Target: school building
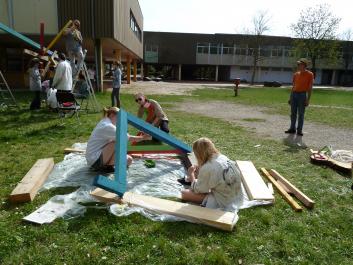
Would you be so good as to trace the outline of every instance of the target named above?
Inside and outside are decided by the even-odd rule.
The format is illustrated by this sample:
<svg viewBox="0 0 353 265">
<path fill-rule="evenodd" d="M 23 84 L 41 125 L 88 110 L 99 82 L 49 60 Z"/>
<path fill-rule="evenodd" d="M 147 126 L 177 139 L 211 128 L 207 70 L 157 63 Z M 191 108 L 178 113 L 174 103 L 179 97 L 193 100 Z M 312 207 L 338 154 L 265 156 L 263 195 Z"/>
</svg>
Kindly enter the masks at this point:
<svg viewBox="0 0 353 265">
<path fill-rule="evenodd" d="M 255 40 L 255 36 L 251 35 L 235 34 L 204 34 L 182 33 L 156 32 L 144 31 L 144 68 L 146 76 L 155 74 L 153 72 L 163 73 L 164 78 L 176 80 L 197 80 L 220 81 L 230 81 L 240 77 L 243 82 L 248 82 L 251 80 L 253 60 L 253 48 Z M 262 36 L 260 49 L 259 52 L 260 56 L 255 78 L 255 82 L 276 81 L 283 83 L 291 83 L 294 70 L 295 72 L 297 58 L 293 45 L 294 39 L 289 37 L 266 36 Z M 334 65 L 330 64 L 324 57 L 317 60 L 317 67 L 315 83 L 325 85 L 353 85 L 353 42 L 349 42 L 350 48 L 348 50 L 349 54 L 340 54 L 343 56 Z"/>
<path fill-rule="evenodd" d="M 127 69 L 131 69 L 131 75 L 136 79 L 138 64 L 142 64 L 143 54 L 143 16 L 138 0 L 25 0 L 0 0 L 0 22 L 20 33 L 39 43 L 40 22 L 44 22 L 44 41 L 47 46 L 65 24 L 70 20 L 77 19 L 81 22 L 81 32 L 84 39 L 82 48 L 88 51 L 85 62 L 96 68 L 97 84 L 99 88 L 103 88 L 105 69 L 114 60 L 122 61 L 126 65 Z M 26 72 L 27 64 L 31 57 L 23 52 L 25 48 L 33 50 L 31 46 L 10 34 L 0 31 L 0 67 L 11 87 L 23 87 L 28 86 L 28 78 Z M 64 38 L 59 41 L 52 49 L 61 52 L 65 52 Z M 126 76 L 129 82 L 130 74 Z"/>
</svg>

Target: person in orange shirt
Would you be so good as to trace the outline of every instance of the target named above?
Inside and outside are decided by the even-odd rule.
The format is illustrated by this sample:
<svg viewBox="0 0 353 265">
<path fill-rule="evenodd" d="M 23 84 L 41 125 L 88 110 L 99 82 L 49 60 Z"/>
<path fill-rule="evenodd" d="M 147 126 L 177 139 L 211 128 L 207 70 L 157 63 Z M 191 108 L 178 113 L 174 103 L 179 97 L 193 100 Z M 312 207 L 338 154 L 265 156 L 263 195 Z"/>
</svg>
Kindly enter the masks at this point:
<svg viewBox="0 0 353 265">
<path fill-rule="evenodd" d="M 314 79 L 313 73 L 307 69 L 309 62 L 306 58 L 301 58 L 297 63 L 298 67 L 298 71 L 293 75 L 293 85 L 288 103 L 291 107 L 291 124 L 289 129 L 284 132 L 290 134 L 295 133 L 300 136 L 303 136 L 303 129 L 305 108 L 309 105 L 310 100 L 312 91 L 312 87 Z M 296 126 L 297 118 L 298 119 L 297 128 Z"/>
</svg>

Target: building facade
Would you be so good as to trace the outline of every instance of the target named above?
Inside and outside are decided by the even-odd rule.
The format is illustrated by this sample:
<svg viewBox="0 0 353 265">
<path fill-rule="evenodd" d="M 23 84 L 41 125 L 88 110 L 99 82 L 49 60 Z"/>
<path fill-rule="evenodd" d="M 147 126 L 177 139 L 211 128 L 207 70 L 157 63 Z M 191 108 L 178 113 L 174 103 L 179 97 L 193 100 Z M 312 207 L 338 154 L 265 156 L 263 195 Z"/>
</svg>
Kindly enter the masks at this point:
<svg viewBox="0 0 353 265">
<path fill-rule="evenodd" d="M 252 47 L 254 42 L 255 37 L 251 35 L 231 34 L 204 34 L 182 33 L 152 32 L 144 31 L 144 51 L 145 75 L 149 75 L 148 70 L 151 69 L 161 71 L 166 74 L 169 78 L 178 80 L 197 80 L 230 81 L 240 77 L 245 83 L 251 80 L 254 59 L 253 55 L 254 51 Z M 255 82 L 276 81 L 283 83 L 291 83 L 294 70 L 295 72 L 297 57 L 293 45 L 295 39 L 287 37 L 262 36 L 255 78 Z M 325 58 L 318 59 L 315 83 L 326 85 L 348 85 L 353 83 L 353 42 L 349 42 L 350 48 L 345 51 L 349 53 L 344 55 L 333 65 L 328 62 Z"/>
<path fill-rule="evenodd" d="M 143 53 L 143 15 L 138 0 L 83 0 L 0 0 L 0 22 L 36 41 L 39 42 L 40 23 L 44 22 L 45 46 L 49 43 L 69 20 L 78 19 L 81 23 L 81 31 L 83 38 L 83 48 L 87 50 L 86 61 L 95 66 L 98 86 L 102 89 L 105 71 L 105 65 L 117 60 L 124 62 L 127 69 L 134 69 L 130 72 L 136 76 L 137 70 L 137 63 L 142 63 Z M 32 49 L 27 44 L 0 30 L 0 53 L 1 57 L 0 66 L 11 86 L 24 86 L 26 82 L 26 65 L 29 58 L 22 52 L 24 48 Z M 62 37 L 52 49 L 61 52 L 65 52 L 64 40 Z M 126 77 L 130 79 L 130 74 Z"/>
</svg>

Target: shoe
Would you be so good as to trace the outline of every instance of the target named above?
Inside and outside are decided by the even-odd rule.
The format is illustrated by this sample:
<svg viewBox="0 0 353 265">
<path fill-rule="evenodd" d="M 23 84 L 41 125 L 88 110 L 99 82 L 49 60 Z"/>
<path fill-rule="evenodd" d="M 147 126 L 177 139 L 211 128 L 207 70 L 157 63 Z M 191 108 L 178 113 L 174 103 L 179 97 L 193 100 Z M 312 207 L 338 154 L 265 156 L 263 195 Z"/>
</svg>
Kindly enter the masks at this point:
<svg viewBox="0 0 353 265">
<path fill-rule="evenodd" d="M 191 184 L 191 182 L 185 180 L 185 178 L 181 178 L 177 180 L 179 183 L 185 186 L 190 186 Z"/>
<path fill-rule="evenodd" d="M 296 134 L 300 136 L 304 136 L 303 135 L 302 131 L 297 131 Z"/>
<path fill-rule="evenodd" d="M 294 134 L 296 131 L 293 129 L 289 129 L 284 132 L 287 134 Z"/>
</svg>

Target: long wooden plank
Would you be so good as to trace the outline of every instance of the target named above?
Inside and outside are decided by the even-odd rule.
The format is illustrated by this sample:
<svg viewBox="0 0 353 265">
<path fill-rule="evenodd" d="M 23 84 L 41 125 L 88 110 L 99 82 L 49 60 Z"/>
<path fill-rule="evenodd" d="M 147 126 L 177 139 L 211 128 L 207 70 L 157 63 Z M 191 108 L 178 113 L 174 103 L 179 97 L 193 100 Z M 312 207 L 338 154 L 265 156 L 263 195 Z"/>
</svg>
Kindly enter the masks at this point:
<svg viewBox="0 0 353 265">
<path fill-rule="evenodd" d="M 39 57 L 40 59 L 45 61 L 49 61 L 49 57 L 47 56 L 41 56 L 36 52 L 32 51 L 28 49 L 24 49 L 23 52 L 24 53 L 30 55 L 34 57 Z"/>
<path fill-rule="evenodd" d="M 184 218 L 193 222 L 200 223 L 221 229 L 227 231 L 232 231 L 233 228 L 237 220 L 237 215 L 231 212 L 227 212 L 215 209 L 211 209 L 194 205 L 157 198 L 154 197 L 136 194 L 126 191 L 123 197 L 123 202 L 131 205 L 145 208 L 155 212 L 173 215 L 179 217 Z M 98 188 L 91 192 L 91 195 L 100 200 L 106 202 L 119 202 L 119 198 L 116 194 L 105 191 Z"/>
<path fill-rule="evenodd" d="M 50 43 L 46 49 L 45 48 L 44 53 L 45 55 L 47 51 L 54 46 L 54 44 L 60 39 L 63 34 L 66 28 L 67 28 L 72 24 L 72 20 L 69 20 L 56 36 L 54 38 Z"/>
<path fill-rule="evenodd" d="M 290 205 L 295 211 L 302 211 L 302 207 L 285 191 L 282 187 L 268 172 L 265 168 L 261 168 L 261 170 L 264 176 L 268 178 L 268 180 L 272 182 L 272 184 L 276 187 L 278 191 L 281 195 Z"/>
<path fill-rule="evenodd" d="M 241 172 L 242 181 L 250 199 L 251 200 L 265 200 L 274 201 L 274 197 L 271 193 L 267 186 L 251 161 L 241 161 L 237 160 L 236 162 Z"/>
<path fill-rule="evenodd" d="M 37 193 L 37 192 L 47 178 L 54 166 L 54 162 L 53 158 L 48 158 L 44 159 L 40 159 L 36 161 L 36 162 L 12 192 L 9 197 L 10 202 L 28 202 L 33 200 Z"/>
<path fill-rule="evenodd" d="M 277 170 L 271 169 L 269 172 L 271 176 L 282 183 L 295 197 L 299 200 L 308 208 L 313 208 L 315 203 L 313 200 L 312 200 L 302 192 L 295 186 L 285 178 L 276 171 Z"/>
</svg>

